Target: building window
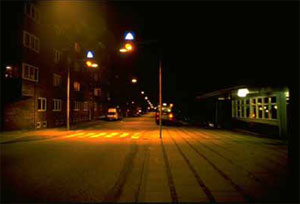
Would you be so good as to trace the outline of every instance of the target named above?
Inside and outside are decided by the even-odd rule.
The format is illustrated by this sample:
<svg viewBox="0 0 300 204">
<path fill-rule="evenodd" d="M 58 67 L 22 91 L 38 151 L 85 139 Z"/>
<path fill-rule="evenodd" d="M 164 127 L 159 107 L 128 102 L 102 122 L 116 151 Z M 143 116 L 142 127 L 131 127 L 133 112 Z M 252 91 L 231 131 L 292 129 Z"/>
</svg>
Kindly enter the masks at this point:
<svg viewBox="0 0 300 204">
<path fill-rule="evenodd" d="M 251 98 L 243 100 L 236 100 L 232 101 L 232 117 L 240 118 L 261 119 L 268 120 L 277 119 L 277 107 L 276 98 L 277 97 L 274 96 L 270 97 L 265 97 Z"/>
<path fill-rule="evenodd" d="M 53 86 L 55 87 L 59 87 L 61 84 L 61 76 L 57 74 L 53 74 Z"/>
<path fill-rule="evenodd" d="M 38 100 L 38 111 L 46 111 L 47 109 L 47 99 L 42 97 L 39 97 Z"/>
<path fill-rule="evenodd" d="M 24 12 L 26 16 L 27 16 L 33 20 L 37 22 L 40 22 L 40 12 L 39 10 L 34 4 L 30 3 L 25 3 Z"/>
<path fill-rule="evenodd" d="M 80 91 L 80 83 L 76 81 L 75 81 L 73 85 L 74 85 L 74 90 L 76 91 Z"/>
<path fill-rule="evenodd" d="M 39 38 L 34 35 L 29 33 L 30 32 L 24 31 L 23 32 L 23 43 L 24 47 L 26 47 L 38 53 L 39 53 L 39 49 L 40 43 Z"/>
<path fill-rule="evenodd" d="M 53 99 L 53 111 L 61 111 L 62 104 L 62 100 L 60 99 Z"/>
<path fill-rule="evenodd" d="M 94 95 L 96 96 L 100 96 L 101 94 L 101 89 L 99 88 L 95 88 L 94 91 Z"/>
<path fill-rule="evenodd" d="M 80 102 L 79 101 L 75 101 L 74 104 L 74 111 L 79 111 L 80 109 Z"/>
<path fill-rule="evenodd" d="M 94 102 L 94 111 L 97 111 L 97 104 L 98 103 Z"/>
<path fill-rule="evenodd" d="M 38 75 L 39 71 L 38 67 L 33 66 L 26 63 L 22 63 L 22 78 L 27 80 L 34 81 L 38 81 Z"/>
<path fill-rule="evenodd" d="M 60 62 L 62 54 L 62 52 L 60 51 L 55 49 L 54 52 L 54 62 L 56 63 Z"/>
<path fill-rule="evenodd" d="M 88 111 L 88 103 L 89 102 L 85 101 L 83 106 L 83 110 L 86 111 Z"/>
</svg>

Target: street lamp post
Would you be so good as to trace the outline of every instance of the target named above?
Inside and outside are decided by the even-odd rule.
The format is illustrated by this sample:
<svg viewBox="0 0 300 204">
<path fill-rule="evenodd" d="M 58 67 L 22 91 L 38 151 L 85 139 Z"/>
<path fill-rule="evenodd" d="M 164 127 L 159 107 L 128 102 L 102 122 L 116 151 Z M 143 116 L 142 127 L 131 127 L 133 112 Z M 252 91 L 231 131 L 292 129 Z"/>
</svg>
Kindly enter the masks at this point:
<svg viewBox="0 0 300 204">
<path fill-rule="evenodd" d="M 162 115 L 162 77 L 161 62 L 161 58 L 159 61 L 159 97 L 160 113 L 159 121 L 160 131 L 160 139 L 162 139 L 162 119 L 161 121 Z"/>
<path fill-rule="evenodd" d="M 67 79 L 67 130 L 70 130 L 70 68 L 71 60 L 69 56 L 67 59 L 67 72 L 68 70 Z"/>
<path fill-rule="evenodd" d="M 162 67 L 161 58 L 161 54 L 159 49 L 159 104 L 160 108 L 159 112 L 160 112 L 159 124 L 160 128 L 160 139 L 162 139 L 162 122 L 161 118 L 162 112 L 162 70 L 161 65 Z M 132 52 L 133 50 L 133 45 L 130 43 L 126 43 L 124 47 L 119 50 L 121 53 Z M 125 33 L 125 40 L 130 41 L 134 40 L 134 34 L 129 32 L 130 33 Z M 141 44 L 146 44 L 153 43 L 158 43 L 158 41 L 156 40 L 151 40 L 151 41 L 140 43 Z M 143 92 L 142 93 L 143 95 Z"/>
</svg>

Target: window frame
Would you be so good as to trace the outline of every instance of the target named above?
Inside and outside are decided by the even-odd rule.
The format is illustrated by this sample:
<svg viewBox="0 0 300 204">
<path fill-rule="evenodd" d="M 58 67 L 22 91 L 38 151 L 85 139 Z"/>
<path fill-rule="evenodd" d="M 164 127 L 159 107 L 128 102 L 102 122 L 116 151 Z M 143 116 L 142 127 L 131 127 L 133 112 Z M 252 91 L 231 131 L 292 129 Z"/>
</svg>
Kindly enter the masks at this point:
<svg viewBox="0 0 300 204">
<path fill-rule="evenodd" d="M 38 104 L 37 111 L 40 112 L 46 112 L 47 110 L 47 98 L 43 97 L 38 97 L 37 101 L 38 100 L 37 106 Z M 39 101 L 41 101 L 41 109 L 39 109 Z"/>
<path fill-rule="evenodd" d="M 60 99 L 53 99 L 53 107 L 52 111 L 54 111 L 58 112 L 62 110 L 62 100 Z"/>
<path fill-rule="evenodd" d="M 32 65 L 28 64 L 24 62 L 22 64 L 22 79 L 29 80 L 29 81 L 38 82 L 39 78 L 39 68 Z M 25 74 L 27 70 L 25 70 L 26 68 L 27 66 L 29 69 L 28 76 L 25 75 Z M 31 71 L 31 70 L 35 70 L 32 76 Z"/>
</svg>

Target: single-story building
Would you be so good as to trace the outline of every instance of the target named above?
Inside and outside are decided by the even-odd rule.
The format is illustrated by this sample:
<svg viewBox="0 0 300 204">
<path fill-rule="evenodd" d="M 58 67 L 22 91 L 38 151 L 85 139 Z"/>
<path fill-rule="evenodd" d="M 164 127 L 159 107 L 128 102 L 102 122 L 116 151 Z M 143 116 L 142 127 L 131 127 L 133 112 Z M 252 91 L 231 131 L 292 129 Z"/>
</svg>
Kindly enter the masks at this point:
<svg viewBox="0 0 300 204">
<path fill-rule="evenodd" d="M 287 139 L 288 130 L 289 106 L 289 89 L 286 87 L 262 87 L 241 85 L 204 94 L 196 94 L 196 101 L 198 112 L 201 116 L 198 118 L 204 123 L 209 122 L 215 125 L 213 127 L 231 129 L 242 129 L 248 131 L 260 133 L 272 137 Z"/>
</svg>

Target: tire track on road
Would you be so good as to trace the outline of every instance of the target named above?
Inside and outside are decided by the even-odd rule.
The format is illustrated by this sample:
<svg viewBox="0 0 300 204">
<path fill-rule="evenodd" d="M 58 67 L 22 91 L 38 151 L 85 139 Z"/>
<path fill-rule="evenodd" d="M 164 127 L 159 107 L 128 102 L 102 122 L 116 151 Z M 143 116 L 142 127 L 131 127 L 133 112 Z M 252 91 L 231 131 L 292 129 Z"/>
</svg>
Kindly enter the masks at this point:
<svg viewBox="0 0 300 204">
<path fill-rule="evenodd" d="M 136 156 L 139 149 L 137 144 L 134 142 L 131 147 L 130 151 L 126 156 L 122 169 L 120 172 L 119 176 L 114 186 L 110 189 L 106 195 L 103 200 L 103 202 L 117 202 L 120 198 L 121 195 L 123 191 L 123 188 L 127 180 L 127 179 L 133 168 L 134 160 Z"/>
<path fill-rule="evenodd" d="M 253 198 L 244 191 L 241 186 L 240 186 L 234 182 L 233 182 L 231 178 L 220 169 L 211 161 L 203 154 L 196 148 L 187 140 L 182 136 L 180 135 L 181 138 L 194 150 L 197 155 L 201 157 L 211 165 L 221 176 L 233 186 L 235 190 L 241 194 L 247 202 L 255 202 Z"/>
</svg>

